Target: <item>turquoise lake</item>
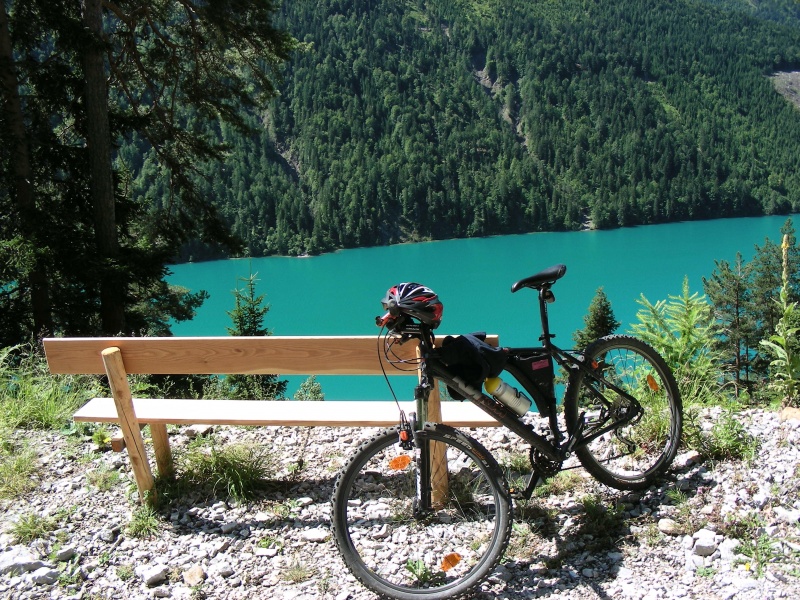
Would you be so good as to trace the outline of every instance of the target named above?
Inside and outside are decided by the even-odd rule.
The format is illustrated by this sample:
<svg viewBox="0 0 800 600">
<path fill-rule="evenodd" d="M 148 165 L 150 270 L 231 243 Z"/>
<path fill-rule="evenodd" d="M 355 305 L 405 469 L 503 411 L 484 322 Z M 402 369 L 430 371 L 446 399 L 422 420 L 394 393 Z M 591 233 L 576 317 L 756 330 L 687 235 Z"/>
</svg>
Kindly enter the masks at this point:
<svg viewBox="0 0 800 600">
<path fill-rule="evenodd" d="M 556 345 L 572 347 L 572 332 L 582 327 L 584 316 L 597 289 L 602 286 L 624 331 L 635 319 L 641 294 L 653 302 L 681 293 L 683 278 L 688 277 L 691 292 L 703 293 L 702 278 L 712 274 L 716 260 L 734 261 L 738 251 L 746 261 L 752 259 L 755 245 L 763 245 L 766 237 L 778 243 L 785 216 L 717 220 L 637 227 L 613 230 L 531 234 L 431 242 L 349 250 L 305 258 L 274 257 L 226 260 L 175 265 L 169 282 L 193 289 L 211 293 L 193 321 L 173 326 L 175 336 L 226 336 L 234 303 L 233 290 L 243 284 L 238 279 L 257 273 L 257 291 L 271 307 L 265 322 L 275 335 L 378 335 L 373 318 L 381 312 L 380 301 L 388 287 L 403 281 L 417 281 L 437 291 L 445 307 L 443 321 L 437 333 L 453 334 L 483 331 L 499 334 L 501 344 L 511 346 L 538 345 L 540 326 L 535 294 L 527 289 L 511 295 L 510 288 L 514 282 L 559 262 L 567 265 L 567 273 L 553 288 L 557 301 L 548 309 Z M 326 399 L 391 399 L 391 393 L 382 377 L 319 377 Z M 415 377 L 392 377 L 392 384 L 401 399 L 410 399 Z M 303 377 L 290 377 L 287 395 L 292 396 Z"/>
</svg>

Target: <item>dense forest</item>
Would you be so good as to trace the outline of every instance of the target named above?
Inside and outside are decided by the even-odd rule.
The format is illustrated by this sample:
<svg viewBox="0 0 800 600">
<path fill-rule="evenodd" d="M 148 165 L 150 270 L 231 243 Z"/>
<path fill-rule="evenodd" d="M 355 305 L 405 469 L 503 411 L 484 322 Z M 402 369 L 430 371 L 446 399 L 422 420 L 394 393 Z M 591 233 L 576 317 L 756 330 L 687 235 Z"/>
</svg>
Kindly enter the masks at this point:
<svg viewBox="0 0 800 600">
<path fill-rule="evenodd" d="M 220 124 L 214 134 L 229 147 L 224 165 L 204 169 L 203 194 L 213 200 L 252 255 L 316 253 L 336 248 L 395 243 L 402 241 L 592 227 L 602 228 L 723 216 L 786 213 L 800 209 L 800 111 L 776 92 L 769 75 L 800 68 L 800 33 L 797 3 L 787 0 L 769 2 L 628 0 L 613 3 L 575 0 L 557 2 L 324 0 L 284 3 L 275 22 L 304 44 L 286 65 L 279 96 L 264 110 L 250 112 L 251 133 Z M 136 175 L 133 192 L 157 203 L 167 196 L 167 183 L 144 142 L 123 147 L 119 157 Z M 193 244 L 183 258 L 204 258 L 212 250 Z"/>
</svg>

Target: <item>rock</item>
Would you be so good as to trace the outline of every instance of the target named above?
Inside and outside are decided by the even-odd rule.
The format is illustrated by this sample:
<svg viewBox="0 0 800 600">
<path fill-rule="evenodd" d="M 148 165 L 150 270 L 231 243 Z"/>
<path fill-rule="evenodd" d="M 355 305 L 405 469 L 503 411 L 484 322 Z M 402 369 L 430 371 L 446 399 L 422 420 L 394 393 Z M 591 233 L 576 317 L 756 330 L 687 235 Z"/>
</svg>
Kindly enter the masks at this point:
<svg viewBox="0 0 800 600">
<path fill-rule="evenodd" d="M 720 558 L 726 562 L 731 562 L 735 560 L 736 550 L 741 544 L 740 540 L 733 538 L 727 538 L 719 544 L 718 549 L 720 552 Z"/>
<path fill-rule="evenodd" d="M 325 528 L 316 528 L 307 530 L 302 533 L 301 536 L 304 540 L 311 542 L 319 543 L 323 542 L 327 540 L 330 534 L 329 530 Z"/>
<path fill-rule="evenodd" d="M 12 546 L 10 549 L 0 554 L 0 575 L 17 575 L 39 569 L 46 566 L 45 563 L 38 559 L 26 548 L 19 546 Z"/>
<path fill-rule="evenodd" d="M 154 565 L 140 567 L 136 570 L 137 574 L 149 588 L 155 586 L 166 580 L 169 570 L 167 566 L 160 564 L 156 564 Z"/>
<path fill-rule="evenodd" d="M 76 549 L 72 546 L 64 546 L 59 549 L 54 553 L 53 558 L 58 562 L 63 562 L 71 560 L 76 554 Z"/>
<path fill-rule="evenodd" d="M 699 463 L 702 462 L 702 455 L 698 452 L 694 450 L 690 450 L 676 456 L 673 463 L 676 468 L 686 468 Z"/>
<path fill-rule="evenodd" d="M 717 549 L 717 545 L 713 538 L 701 538 L 696 540 L 693 549 L 694 554 L 698 556 L 711 556 Z"/>
<path fill-rule="evenodd" d="M 190 587 L 197 586 L 207 579 L 207 575 L 201 565 L 197 564 L 182 573 L 182 577 L 185 584 Z"/>
<path fill-rule="evenodd" d="M 109 543 L 113 543 L 116 539 L 121 529 L 118 525 L 115 527 L 101 529 L 98 535 L 99 539 L 105 542 Z"/>
<path fill-rule="evenodd" d="M 31 581 L 37 585 L 51 585 L 57 582 L 59 578 L 59 571 L 45 566 L 44 566 L 34 571 L 31 575 Z"/>
<path fill-rule="evenodd" d="M 184 434 L 191 439 L 194 439 L 195 437 L 206 436 L 213 432 L 213 426 L 208 424 L 195 424 L 191 425 L 184 430 Z"/>
<path fill-rule="evenodd" d="M 797 420 L 800 424 L 800 408 L 790 407 L 786 407 L 781 410 L 780 415 L 780 420 L 782 421 Z"/>
<path fill-rule="evenodd" d="M 790 524 L 796 524 L 800 519 L 800 509 L 796 509 L 790 510 L 784 508 L 780 506 L 773 507 L 773 512 L 780 522 Z"/>
<path fill-rule="evenodd" d="M 226 534 L 230 533 L 239 527 L 239 524 L 235 522 L 229 522 L 227 523 L 223 523 L 220 527 L 222 534 Z"/>
<path fill-rule="evenodd" d="M 661 518 L 658 522 L 657 526 L 660 531 L 665 534 L 675 536 L 680 535 L 684 532 L 682 526 L 672 519 L 668 518 Z"/>
</svg>

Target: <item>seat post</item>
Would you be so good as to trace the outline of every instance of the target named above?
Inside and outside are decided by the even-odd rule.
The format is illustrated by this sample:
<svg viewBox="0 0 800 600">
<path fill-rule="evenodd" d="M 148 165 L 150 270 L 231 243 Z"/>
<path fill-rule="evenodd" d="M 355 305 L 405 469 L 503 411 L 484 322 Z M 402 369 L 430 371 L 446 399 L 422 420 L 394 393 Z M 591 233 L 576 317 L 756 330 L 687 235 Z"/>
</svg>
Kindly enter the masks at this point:
<svg viewBox="0 0 800 600">
<path fill-rule="evenodd" d="M 540 314 L 542 329 L 542 334 L 539 338 L 545 348 L 549 348 L 551 339 L 556 336 L 550 333 L 548 312 L 547 305 L 549 302 L 553 302 L 555 298 L 551 291 L 549 285 L 544 285 L 538 289 L 538 294 Z"/>
</svg>

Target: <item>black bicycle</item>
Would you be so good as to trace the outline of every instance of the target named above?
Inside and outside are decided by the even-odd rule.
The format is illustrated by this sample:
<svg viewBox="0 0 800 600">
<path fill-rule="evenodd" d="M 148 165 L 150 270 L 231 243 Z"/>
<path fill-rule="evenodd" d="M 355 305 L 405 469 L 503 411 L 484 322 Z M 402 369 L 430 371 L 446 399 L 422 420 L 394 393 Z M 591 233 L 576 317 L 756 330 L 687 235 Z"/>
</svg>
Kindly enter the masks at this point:
<svg viewBox="0 0 800 600">
<path fill-rule="evenodd" d="M 433 331 L 441 322 L 442 306 L 433 290 L 412 282 L 392 287 L 383 301 L 386 312 L 377 322 L 386 328 L 382 338 L 385 355 L 393 363 L 395 345 L 417 340 L 420 382 L 416 389 L 417 413 L 399 414 L 398 425 L 380 433 L 361 445 L 337 477 L 332 502 L 332 524 L 336 543 L 349 569 L 364 585 L 381 596 L 403 600 L 452 598 L 467 594 L 493 571 L 507 546 L 512 528 L 512 497 L 529 498 L 537 485 L 561 471 L 564 461 L 574 453 L 589 473 L 602 483 L 625 491 L 647 488 L 669 467 L 679 447 L 682 425 L 682 408 L 676 380 L 662 357 L 648 344 L 628 335 L 612 335 L 599 339 L 581 351 L 563 350 L 553 344 L 546 307 L 555 300 L 551 287 L 566 273 L 565 265 L 556 265 L 515 283 L 510 291 L 537 290 L 542 329 L 541 346 L 524 348 L 492 348 L 478 335 L 448 337 L 437 347 Z M 521 490 L 510 490 L 501 467 L 485 447 L 463 432 L 442 424 L 425 422 L 428 398 L 436 379 L 446 385 L 451 396 L 475 403 L 529 445 L 531 472 Z M 543 436 L 523 417 L 532 401 L 550 428 Z M 558 410 L 555 392 L 556 368 L 567 377 L 562 411 Z M 509 374 L 523 390 L 517 390 L 496 377 Z"/>
</svg>

